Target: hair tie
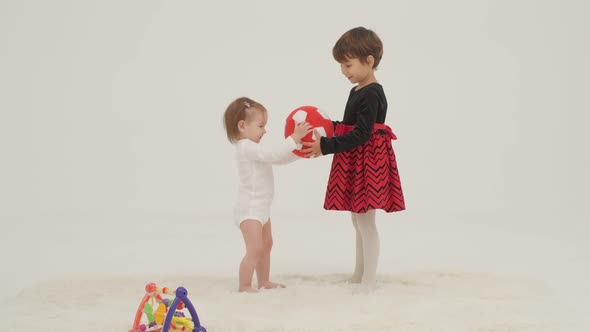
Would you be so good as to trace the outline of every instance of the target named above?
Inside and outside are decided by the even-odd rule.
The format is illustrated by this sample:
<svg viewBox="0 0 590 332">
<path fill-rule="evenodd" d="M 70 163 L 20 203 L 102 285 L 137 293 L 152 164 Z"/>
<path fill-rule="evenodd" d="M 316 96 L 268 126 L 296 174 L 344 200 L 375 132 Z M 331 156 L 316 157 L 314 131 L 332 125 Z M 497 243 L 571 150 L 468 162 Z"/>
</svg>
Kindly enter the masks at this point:
<svg viewBox="0 0 590 332">
<path fill-rule="evenodd" d="M 246 109 L 250 108 L 251 106 L 249 102 L 245 101 L 244 104 L 246 107 Z"/>
</svg>

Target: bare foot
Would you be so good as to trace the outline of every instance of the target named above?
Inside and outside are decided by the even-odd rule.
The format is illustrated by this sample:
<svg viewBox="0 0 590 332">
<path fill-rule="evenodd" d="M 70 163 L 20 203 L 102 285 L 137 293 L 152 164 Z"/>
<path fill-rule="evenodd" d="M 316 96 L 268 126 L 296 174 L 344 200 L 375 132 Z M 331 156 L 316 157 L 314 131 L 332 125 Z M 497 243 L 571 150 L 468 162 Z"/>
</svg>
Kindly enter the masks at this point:
<svg viewBox="0 0 590 332">
<path fill-rule="evenodd" d="M 349 280 L 350 283 L 359 284 L 361 283 L 362 279 L 362 275 L 359 275 L 353 274 L 351 278 Z"/>
<path fill-rule="evenodd" d="M 375 292 L 377 288 L 375 284 L 373 283 L 371 284 L 363 283 L 354 286 L 352 293 L 356 295 L 370 294 Z"/>
<path fill-rule="evenodd" d="M 241 287 L 239 288 L 239 292 L 254 293 L 258 292 L 257 290 L 250 286 L 246 287 Z"/>
<path fill-rule="evenodd" d="M 263 288 L 266 289 L 282 288 L 286 288 L 286 286 L 282 284 L 276 283 L 269 281 L 263 283 L 258 286 L 259 289 Z"/>
</svg>

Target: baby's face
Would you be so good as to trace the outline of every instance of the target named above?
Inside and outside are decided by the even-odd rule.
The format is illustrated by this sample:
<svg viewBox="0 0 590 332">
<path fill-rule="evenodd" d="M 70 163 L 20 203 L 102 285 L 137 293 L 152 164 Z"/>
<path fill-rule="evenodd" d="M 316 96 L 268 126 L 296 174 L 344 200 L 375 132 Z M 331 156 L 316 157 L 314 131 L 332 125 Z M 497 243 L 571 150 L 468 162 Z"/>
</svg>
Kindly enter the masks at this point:
<svg viewBox="0 0 590 332">
<path fill-rule="evenodd" d="M 243 138 L 248 139 L 258 144 L 266 132 L 265 128 L 267 121 L 267 113 L 259 110 L 255 110 L 251 115 L 248 120 L 244 122 L 243 126 L 240 129 L 242 139 Z"/>
</svg>

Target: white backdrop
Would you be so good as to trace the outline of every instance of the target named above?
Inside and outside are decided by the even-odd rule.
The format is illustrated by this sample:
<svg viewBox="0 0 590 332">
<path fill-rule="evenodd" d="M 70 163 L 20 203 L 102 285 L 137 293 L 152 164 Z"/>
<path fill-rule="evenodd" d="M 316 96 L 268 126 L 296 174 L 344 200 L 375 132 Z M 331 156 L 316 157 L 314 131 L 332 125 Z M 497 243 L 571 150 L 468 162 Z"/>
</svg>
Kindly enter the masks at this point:
<svg viewBox="0 0 590 332">
<path fill-rule="evenodd" d="M 269 137 L 281 137 L 284 115 L 299 105 L 318 105 L 335 119 L 341 119 L 350 85 L 331 56 L 331 47 L 343 32 L 360 25 L 375 30 L 384 42 L 385 54 L 376 76 L 383 85 L 390 104 L 387 120 L 400 139 L 395 144 L 408 210 L 399 216 L 414 222 L 436 223 L 441 213 L 489 213 L 499 217 L 473 220 L 491 224 L 503 222 L 530 229 L 540 225 L 570 229 L 572 233 L 588 233 L 586 204 L 589 184 L 588 126 L 589 26 L 587 18 L 590 7 L 585 1 L 247 1 L 58 1 L 1 1 L 0 6 L 0 92 L 0 224 L 5 238 L 22 239 L 21 244 L 35 246 L 15 225 L 27 221 L 33 234 L 38 223 L 61 219 L 79 222 L 78 215 L 132 216 L 127 222 L 140 224 L 142 216 L 156 215 L 187 220 L 217 219 L 231 221 L 231 208 L 237 183 L 232 146 L 226 141 L 220 117 L 228 103 L 239 96 L 248 96 L 263 103 L 270 110 Z M 322 209 L 331 156 L 276 168 L 275 219 L 294 215 L 314 219 L 345 218 Z"/>
</svg>

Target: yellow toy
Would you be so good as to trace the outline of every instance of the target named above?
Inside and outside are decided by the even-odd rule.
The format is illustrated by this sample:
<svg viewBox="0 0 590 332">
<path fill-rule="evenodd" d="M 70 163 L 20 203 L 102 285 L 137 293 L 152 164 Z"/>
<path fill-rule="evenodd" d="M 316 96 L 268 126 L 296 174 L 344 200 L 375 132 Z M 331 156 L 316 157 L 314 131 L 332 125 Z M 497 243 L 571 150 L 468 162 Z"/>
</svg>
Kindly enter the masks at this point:
<svg viewBox="0 0 590 332">
<path fill-rule="evenodd" d="M 137 310 L 133 326 L 128 332 L 207 332 L 206 328 L 201 325 L 196 310 L 187 296 L 189 292 L 183 287 L 179 287 L 174 291 L 167 288 L 158 288 L 155 283 L 148 283 L 145 287 L 146 293 L 141 302 Z M 147 320 L 148 325 L 140 323 L 144 313 Z M 162 296 L 176 295 L 173 301 Z M 186 316 L 182 310 L 186 308 L 191 316 Z M 156 311 L 154 312 L 153 308 L 156 303 L 158 304 Z"/>
</svg>

